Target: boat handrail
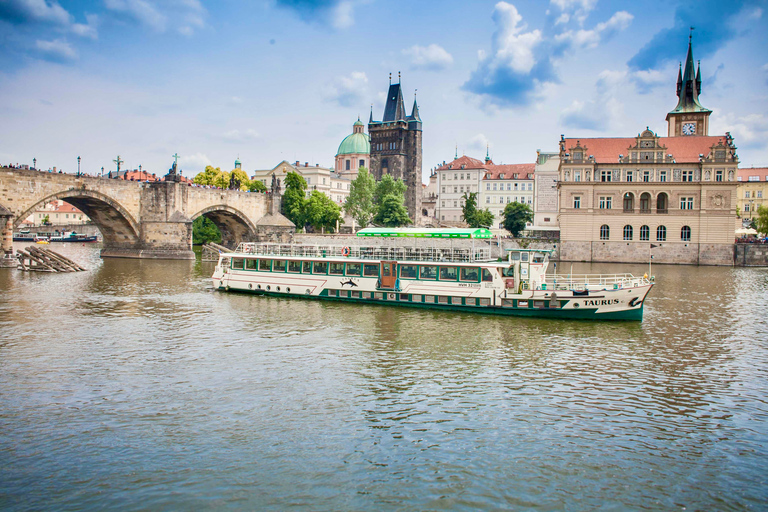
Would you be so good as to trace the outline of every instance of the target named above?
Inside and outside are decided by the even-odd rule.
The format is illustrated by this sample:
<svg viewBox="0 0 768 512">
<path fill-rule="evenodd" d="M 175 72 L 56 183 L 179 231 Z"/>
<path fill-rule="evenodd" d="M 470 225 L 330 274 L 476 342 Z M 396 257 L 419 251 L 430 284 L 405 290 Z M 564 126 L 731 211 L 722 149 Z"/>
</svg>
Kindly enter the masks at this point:
<svg viewBox="0 0 768 512">
<path fill-rule="evenodd" d="M 601 287 L 629 287 L 649 285 L 651 282 L 646 276 L 635 276 L 629 273 L 624 273 L 620 274 L 547 274 L 544 278 L 544 283 L 553 286 L 553 289 L 574 290 L 584 290 L 601 289 Z"/>
<path fill-rule="evenodd" d="M 487 262 L 492 261 L 490 247 L 464 248 L 408 247 L 323 245 L 291 244 L 241 242 L 236 249 L 236 253 L 252 254 L 256 255 L 319 258 L 341 257 L 345 258 L 371 260 L 414 261 L 455 262 Z"/>
</svg>

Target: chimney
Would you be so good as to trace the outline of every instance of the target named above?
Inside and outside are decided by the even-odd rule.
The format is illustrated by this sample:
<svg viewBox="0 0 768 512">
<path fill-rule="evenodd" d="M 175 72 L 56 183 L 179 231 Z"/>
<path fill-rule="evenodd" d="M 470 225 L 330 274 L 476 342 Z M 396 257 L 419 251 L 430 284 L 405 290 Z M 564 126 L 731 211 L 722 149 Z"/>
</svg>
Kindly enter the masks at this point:
<svg viewBox="0 0 768 512">
<path fill-rule="evenodd" d="M 305 162 L 304 167 L 308 167 L 308 162 Z"/>
<path fill-rule="evenodd" d="M 300 162 L 298 161 L 296 161 L 295 164 L 296 167 L 299 167 L 300 166 Z"/>
</svg>

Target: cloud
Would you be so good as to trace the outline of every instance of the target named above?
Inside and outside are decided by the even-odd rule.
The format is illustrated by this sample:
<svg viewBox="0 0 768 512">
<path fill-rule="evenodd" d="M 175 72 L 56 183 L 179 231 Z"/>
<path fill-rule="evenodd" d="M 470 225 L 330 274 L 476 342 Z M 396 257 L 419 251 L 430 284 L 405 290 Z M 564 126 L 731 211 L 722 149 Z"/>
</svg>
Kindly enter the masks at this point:
<svg viewBox="0 0 768 512">
<path fill-rule="evenodd" d="M 681 48 L 687 41 L 691 26 L 695 27 L 693 37 L 695 57 L 699 59 L 706 58 L 713 54 L 722 46 L 738 34 L 738 25 L 729 21 L 747 17 L 741 12 L 747 2 L 743 0 L 735 0 L 729 3 L 727 9 L 723 9 L 723 3 L 715 0 L 701 0 L 697 2 L 686 2 L 679 4 L 675 11 L 673 27 L 656 32 L 651 40 L 634 55 L 628 62 L 631 69 L 644 70 L 657 69 L 667 62 L 680 60 Z M 749 8 L 750 12 L 755 13 L 754 9 Z"/>
<path fill-rule="evenodd" d="M 472 73 L 469 80 L 463 85 L 463 89 L 483 97 L 491 103 L 501 106 L 525 105 L 530 102 L 537 87 L 542 83 L 557 81 L 550 61 L 542 44 L 542 33 L 538 30 L 526 31 L 527 27 L 522 21 L 522 17 L 513 5 L 502 1 L 496 4 L 493 15 L 496 30 L 492 37 L 492 50 L 490 55 L 479 53 L 480 60 L 477 70 Z"/>
<path fill-rule="evenodd" d="M 598 0 L 551 0 L 550 4 L 558 8 L 561 12 L 560 16 L 556 19 L 555 25 L 567 23 L 573 18 L 581 25 L 583 24 L 589 14 L 594 8 Z"/>
<path fill-rule="evenodd" d="M 426 47 L 416 45 L 402 51 L 403 54 L 411 57 L 411 69 L 419 69 L 437 71 L 445 69 L 452 65 L 453 61 L 453 57 L 444 49 L 440 46 L 436 44 L 431 44 Z"/>
<path fill-rule="evenodd" d="M 329 24 L 336 29 L 343 29 L 354 25 L 353 9 L 357 0 L 277 0 L 277 6 L 293 11 L 304 21 L 310 23 Z"/>
<path fill-rule="evenodd" d="M 192 155 L 184 155 L 179 158 L 180 162 L 179 163 L 182 168 L 186 167 L 190 171 L 186 174 L 193 177 L 194 173 L 203 171 L 206 166 L 211 164 L 211 160 L 204 154 L 199 152 Z"/>
<path fill-rule="evenodd" d="M 99 22 L 99 17 L 96 15 L 87 14 L 86 17 L 87 23 L 85 24 L 75 23 L 71 25 L 71 31 L 75 34 L 81 37 L 84 37 L 96 40 L 98 37 L 97 27 Z"/>
<path fill-rule="evenodd" d="M 646 94 L 653 91 L 657 86 L 670 86 L 670 75 L 658 70 L 639 70 L 631 73 L 630 77 L 636 88 L 640 94 Z"/>
<path fill-rule="evenodd" d="M 470 150 L 471 154 L 469 155 L 475 158 L 484 158 L 484 154 L 491 145 L 487 137 L 484 134 L 480 133 L 474 136 L 467 141 L 466 146 L 467 150 Z M 482 152 L 482 157 L 480 155 Z"/>
<path fill-rule="evenodd" d="M 352 72 L 349 76 L 343 77 L 339 77 L 325 87 L 324 94 L 326 100 L 337 103 L 342 106 L 347 107 L 359 105 L 363 102 L 368 95 L 367 90 L 368 79 L 364 72 Z"/>
<path fill-rule="evenodd" d="M 72 47 L 70 43 L 59 39 L 60 40 L 47 41 L 37 40 L 35 44 L 35 48 L 40 57 L 46 60 L 50 60 L 56 62 L 64 62 L 76 60 L 78 56 L 77 52 Z"/>
<path fill-rule="evenodd" d="M 166 29 L 167 17 L 161 13 L 150 3 L 144 0 L 105 0 L 104 3 L 107 9 L 132 20 L 140 23 L 140 24 L 157 32 L 164 32 Z"/>
<path fill-rule="evenodd" d="M 50 23 L 60 25 L 69 25 L 72 16 L 56 2 L 50 2 L 46 0 L 5 0 L 0 3 L 0 19 L 18 25 L 32 23 Z"/>
<path fill-rule="evenodd" d="M 620 100 L 623 96 L 623 92 L 627 85 L 628 72 L 622 71 L 612 71 L 606 70 L 601 72 L 596 83 L 596 89 L 595 98 L 587 101 L 576 100 L 560 114 L 560 122 L 567 127 L 591 130 L 606 130 L 619 123 L 624 114 L 623 105 Z"/>
<path fill-rule="evenodd" d="M 728 131 L 734 138 L 734 142 L 739 148 L 748 149 L 758 149 L 768 147 L 768 116 L 761 113 L 755 113 L 743 115 L 737 115 L 731 112 L 721 113 L 712 121 L 710 133 L 715 134 L 722 134 Z M 744 165 L 764 165 L 766 162 L 743 162 Z"/>
<path fill-rule="evenodd" d="M 634 18 L 633 15 L 625 11 L 618 11 L 606 22 L 598 23 L 593 30 L 586 30 L 582 29 L 575 31 L 569 30 L 555 36 L 555 42 L 562 44 L 566 44 L 572 47 L 594 48 L 599 44 L 601 40 L 608 38 L 617 32 L 626 29 Z"/>
<path fill-rule="evenodd" d="M 205 17 L 207 12 L 198 0 L 176 0 L 164 2 L 151 2 L 147 0 L 104 0 L 105 7 L 115 16 L 138 23 L 144 27 L 158 33 L 165 33 L 170 25 L 175 26 L 178 33 L 187 36 L 193 35 L 194 31 L 205 26 Z"/>
<path fill-rule="evenodd" d="M 233 129 L 224 133 L 222 136 L 224 140 L 231 142 L 243 142 L 255 140 L 260 138 L 260 134 L 256 130 L 252 129 L 247 129 L 243 131 L 237 129 Z"/>
</svg>

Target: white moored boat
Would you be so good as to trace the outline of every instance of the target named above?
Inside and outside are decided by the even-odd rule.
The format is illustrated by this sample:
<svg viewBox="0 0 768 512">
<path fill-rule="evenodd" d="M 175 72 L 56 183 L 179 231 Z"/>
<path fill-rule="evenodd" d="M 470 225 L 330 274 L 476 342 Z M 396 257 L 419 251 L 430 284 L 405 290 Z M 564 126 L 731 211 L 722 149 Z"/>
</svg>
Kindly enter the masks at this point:
<svg viewBox="0 0 768 512">
<path fill-rule="evenodd" d="M 235 251 L 221 254 L 212 278 L 214 287 L 221 290 L 269 295 L 332 300 L 370 304 L 383 304 L 508 315 L 580 319 L 619 320 L 642 320 L 644 300 L 654 283 L 645 276 L 637 277 L 630 274 L 598 275 L 567 275 L 547 274 L 550 251 L 537 249 L 510 249 L 503 261 L 492 260 L 490 246 L 473 247 L 449 248 L 425 247 L 392 247 L 380 245 L 331 246 L 260 243 L 241 243 Z M 366 229 L 359 232 L 357 236 L 399 236 L 458 238 L 491 238 L 491 232 L 485 229 L 393 230 Z"/>
</svg>

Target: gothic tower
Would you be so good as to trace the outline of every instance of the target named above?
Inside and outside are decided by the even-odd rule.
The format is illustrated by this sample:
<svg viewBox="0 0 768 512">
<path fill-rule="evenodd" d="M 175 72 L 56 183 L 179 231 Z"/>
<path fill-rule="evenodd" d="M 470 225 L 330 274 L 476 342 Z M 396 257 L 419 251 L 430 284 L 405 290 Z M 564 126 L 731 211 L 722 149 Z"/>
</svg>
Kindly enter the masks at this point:
<svg viewBox="0 0 768 512">
<path fill-rule="evenodd" d="M 406 115 L 400 82 L 392 85 L 391 80 L 382 121 L 373 121 L 372 110 L 368 126 L 370 141 L 370 169 L 374 177 L 379 181 L 385 173 L 403 180 L 407 186 L 405 204 L 411 219 L 417 224 L 421 218 L 422 186 L 422 122 L 419 115 L 418 107 L 415 97 L 410 117 Z"/>
<path fill-rule="evenodd" d="M 698 100 L 701 93 L 700 63 L 694 75 L 694 62 L 692 54 L 692 36 L 689 34 L 689 44 L 684 72 L 680 69 L 678 74 L 677 87 L 678 104 L 675 109 L 667 114 L 666 119 L 668 123 L 668 136 L 685 136 L 708 135 L 709 117 L 712 111 L 703 107 Z"/>
</svg>

